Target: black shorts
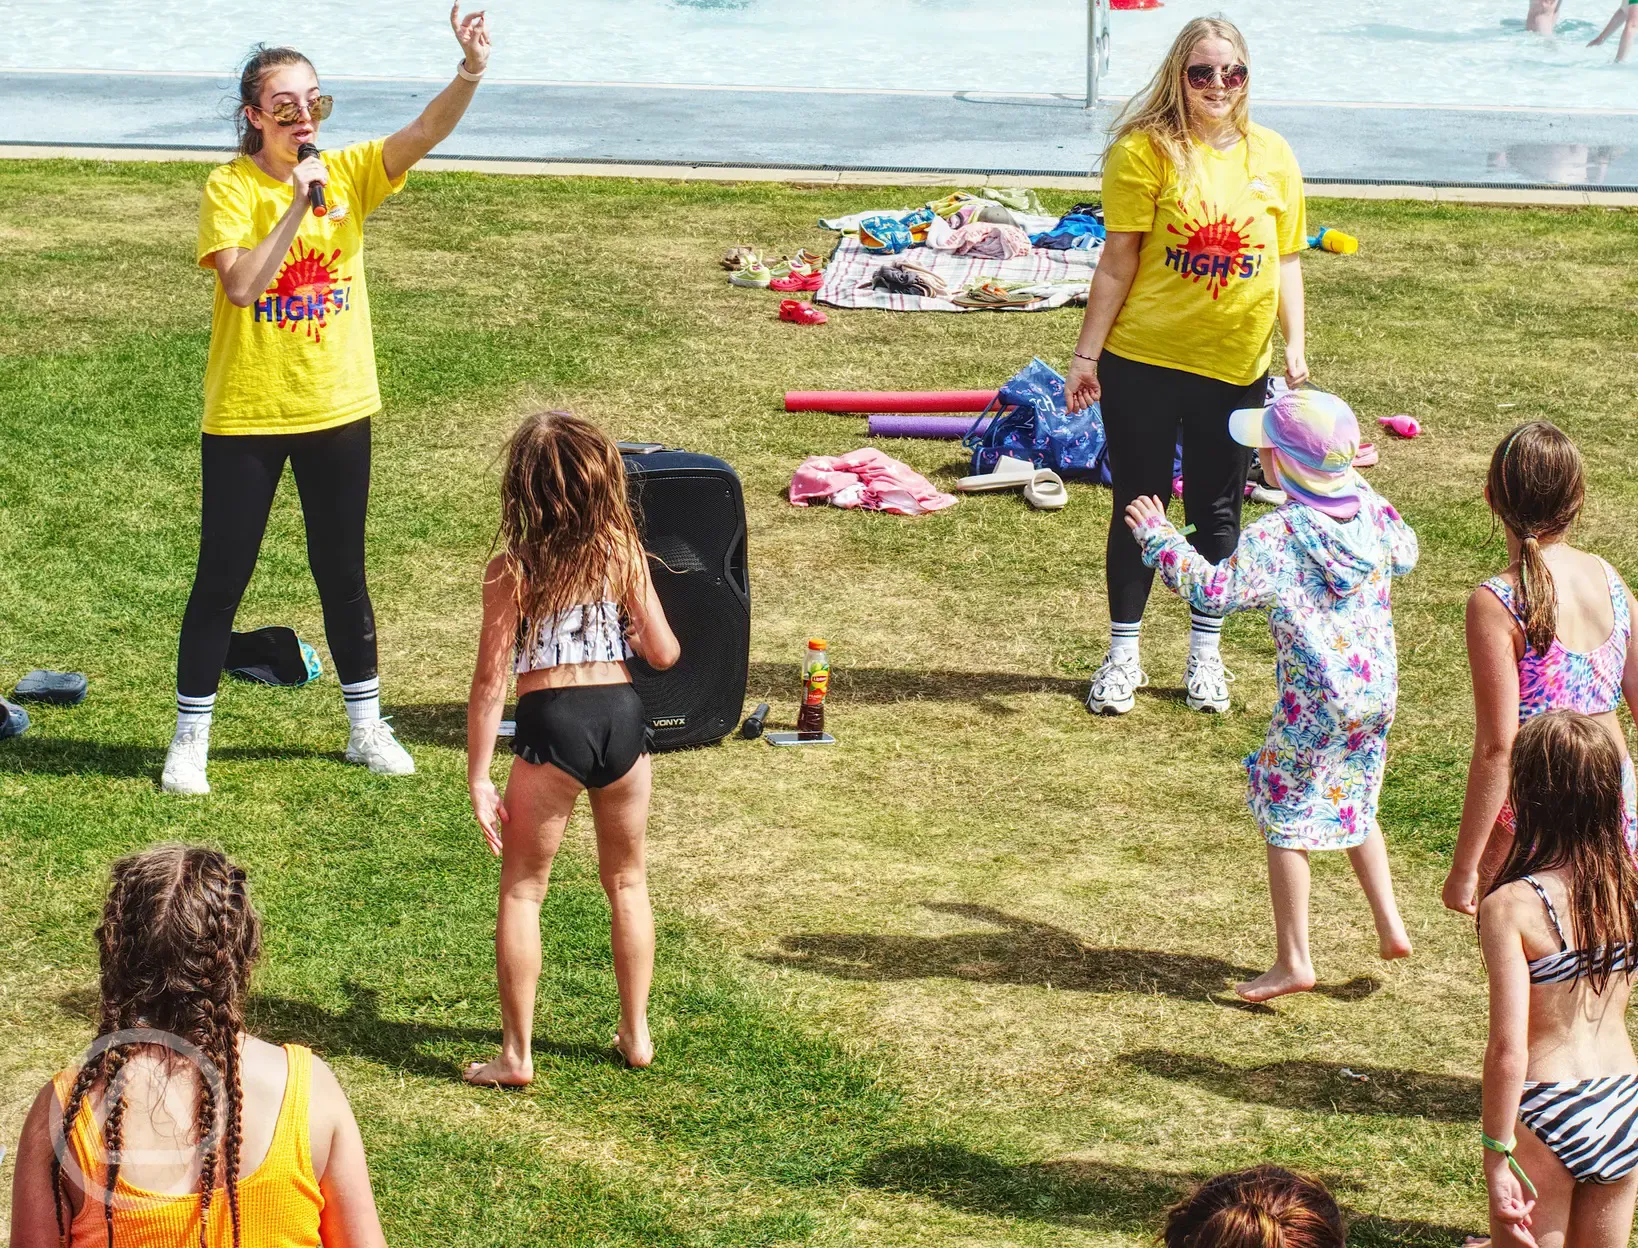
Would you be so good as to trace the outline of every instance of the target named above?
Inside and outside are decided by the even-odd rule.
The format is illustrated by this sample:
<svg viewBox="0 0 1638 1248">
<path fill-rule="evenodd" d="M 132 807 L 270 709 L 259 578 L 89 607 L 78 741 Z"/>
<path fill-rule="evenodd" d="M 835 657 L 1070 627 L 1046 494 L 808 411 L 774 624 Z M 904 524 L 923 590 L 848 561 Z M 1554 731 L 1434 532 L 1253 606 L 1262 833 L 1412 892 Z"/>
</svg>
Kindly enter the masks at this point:
<svg viewBox="0 0 1638 1248">
<path fill-rule="evenodd" d="M 512 752 L 527 763 L 554 765 L 589 788 L 603 788 L 616 782 L 627 774 L 640 756 L 652 752 L 652 733 L 647 724 L 639 695 L 630 683 L 549 688 L 522 695 L 517 702 Z"/>
</svg>

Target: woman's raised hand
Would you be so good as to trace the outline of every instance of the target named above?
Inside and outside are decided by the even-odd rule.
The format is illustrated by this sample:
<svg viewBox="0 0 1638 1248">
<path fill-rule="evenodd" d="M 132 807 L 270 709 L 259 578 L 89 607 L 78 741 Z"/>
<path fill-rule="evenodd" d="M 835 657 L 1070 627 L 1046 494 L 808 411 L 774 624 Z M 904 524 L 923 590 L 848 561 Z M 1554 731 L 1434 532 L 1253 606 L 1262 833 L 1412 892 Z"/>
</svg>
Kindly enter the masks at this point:
<svg viewBox="0 0 1638 1248">
<path fill-rule="evenodd" d="M 461 18 L 458 1 L 452 5 L 450 16 L 451 27 L 465 55 L 466 68 L 470 73 L 481 74 L 485 70 L 491 49 L 491 45 L 485 21 L 485 12 L 481 10 Z"/>
<path fill-rule="evenodd" d="M 1072 360 L 1065 383 L 1067 407 L 1069 411 L 1081 411 L 1100 400 L 1101 392 L 1095 361 L 1089 361 L 1077 354 Z"/>
</svg>

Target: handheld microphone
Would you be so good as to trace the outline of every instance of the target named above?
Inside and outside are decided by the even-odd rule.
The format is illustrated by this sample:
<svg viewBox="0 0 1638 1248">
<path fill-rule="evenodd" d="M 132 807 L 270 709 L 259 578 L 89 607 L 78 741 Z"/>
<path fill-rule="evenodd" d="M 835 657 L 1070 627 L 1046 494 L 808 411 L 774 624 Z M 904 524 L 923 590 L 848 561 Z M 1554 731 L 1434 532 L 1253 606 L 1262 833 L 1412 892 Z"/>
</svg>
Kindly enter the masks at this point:
<svg viewBox="0 0 1638 1248">
<path fill-rule="evenodd" d="M 327 209 L 323 185 L 313 182 L 308 188 L 308 196 L 311 210 L 315 216 L 322 217 L 326 215 Z M 303 161 L 319 157 L 319 150 L 313 143 L 302 143 L 298 149 L 298 158 Z"/>
<path fill-rule="evenodd" d="M 766 718 L 770 711 L 769 703 L 763 702 L 756 707 L 751 715 L 744 722 L 741 730 L 743 738 L 754 739 L 762 735 Z"/>
</svg>

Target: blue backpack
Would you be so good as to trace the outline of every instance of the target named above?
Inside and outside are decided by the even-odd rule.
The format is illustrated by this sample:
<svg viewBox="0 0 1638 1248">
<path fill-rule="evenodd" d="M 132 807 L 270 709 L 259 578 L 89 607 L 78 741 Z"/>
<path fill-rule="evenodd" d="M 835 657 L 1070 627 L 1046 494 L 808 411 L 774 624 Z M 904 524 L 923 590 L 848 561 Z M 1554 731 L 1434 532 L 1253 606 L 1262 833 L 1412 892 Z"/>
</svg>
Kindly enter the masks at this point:
<svg viewBox="0 0 1638 1248">
<path fill-rule="evenodd" d="M 1105 435 L 1098 404 L 1077 412 L 1067 412 L 1063 377 L 1054 369 L 1037 358 L 1000 387 L 994 401 L 978 416 L 962 443 L 973 451 L 972 470 L 975 474 L 991 473 L 1002 456 L 1016 457 L 1064 474 L 1109 483 Z M 985 416 L 993 417 L 986 428 L 983 423 Z"/>
</svg>

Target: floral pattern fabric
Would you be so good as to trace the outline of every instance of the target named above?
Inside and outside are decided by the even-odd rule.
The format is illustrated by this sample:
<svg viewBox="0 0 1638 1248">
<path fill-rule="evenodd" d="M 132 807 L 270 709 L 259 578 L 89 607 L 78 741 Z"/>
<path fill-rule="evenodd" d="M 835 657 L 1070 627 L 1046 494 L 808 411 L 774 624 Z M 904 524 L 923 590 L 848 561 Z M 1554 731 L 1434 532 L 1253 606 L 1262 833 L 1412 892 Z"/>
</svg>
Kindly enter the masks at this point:
<svg viewBox="0 0 1638 1248">
<path fill-rule="evenodd" d="M 1345 849 L 1360 845 L 1375 828 L 1386 757 L 1386 738 L 1397 708 L 1397 655 L 1390 601 L 1390 579 L 1410 572 L 1419 556 L 1416 536 L 1390 504 L 1366 485 L 1359 515 L 1340 523 L 1298 503 L 1287 503 L 1246 528 L 1231 558 L 1213 567 L 1166 521 L 1151 522 L 1137 531 L 1144 559 L 1196 611 L 1218 615 L 1265 608 L 1275 643 L 1278 699 L 1264 744 L 1246 759 L 1249 806 L 1270 846 L 1303 850 Z"/>
</svg>

